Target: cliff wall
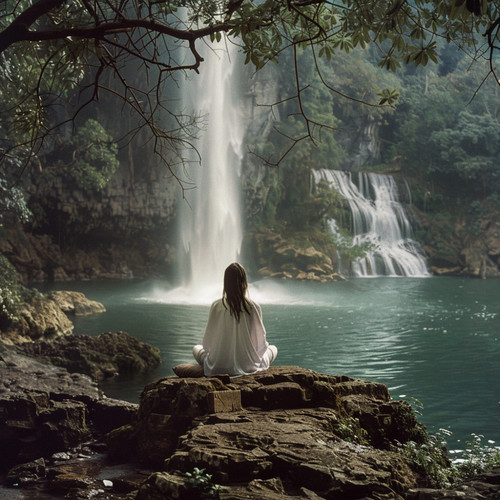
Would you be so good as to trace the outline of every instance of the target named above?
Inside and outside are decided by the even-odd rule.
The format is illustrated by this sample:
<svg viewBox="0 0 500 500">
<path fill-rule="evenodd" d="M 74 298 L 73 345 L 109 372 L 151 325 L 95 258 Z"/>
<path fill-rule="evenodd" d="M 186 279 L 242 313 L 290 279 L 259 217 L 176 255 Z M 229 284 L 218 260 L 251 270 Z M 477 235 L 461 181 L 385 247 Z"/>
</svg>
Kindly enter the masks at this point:
<svg viewBox="0 0 500 500">
<path fill-rule="evenodd" d="M 88 191 L 71 183 L 63 177 L 45 177 L 33 172 L 26 187 L 33 216 L 28 224 L 22 226 L 18 224 L 7 225 L 2 231 L 0 250 L 14 265 L 25 282 L 53 280 L 57 281 L 108 278 L 128 278 L 152 275 L 164 272 L 173 256 L 173 249 L 168 243 L 172 238 L 177 202 L 180 192 L 179 185 L 163 165 L 157 165 L 141 170 L 141 176 L 134 175 L 126 162 L 122 162 L 119 170 L 102 191 Z"/>
</svg>

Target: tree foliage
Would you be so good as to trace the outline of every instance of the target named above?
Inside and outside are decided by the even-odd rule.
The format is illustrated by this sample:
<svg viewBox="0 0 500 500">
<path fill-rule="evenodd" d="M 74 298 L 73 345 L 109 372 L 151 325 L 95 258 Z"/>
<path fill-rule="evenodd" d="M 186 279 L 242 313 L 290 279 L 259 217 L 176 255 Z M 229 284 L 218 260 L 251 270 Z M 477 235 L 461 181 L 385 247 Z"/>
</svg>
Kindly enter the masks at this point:
<svg viewBox="0 0 500 500">
<path fill-rule="evenodd" d="M 117 169 L 119 164 L 117 157 L 117 147 L 112 138 L 96 120 L 88 119 L 76 132 L 73 138 L 66 147 L 67 151 L 65 161 L 59 160 L 56 169 L 60 171 L 75 182 L 77 186 L 88 191 L 98 191 L 103 189 Z"/>
<path fill-rule="evenodd" d="M 27 206 L 23 193 L 20 188 L 14 186 L 10 186 L 8 182 L 5 178 L 0 178 L 0 228 L 2 225 L 5 214 L 11 214 L 15 216 L 20 220 L 24 222 L 28 220 L 30 216 L 30 212 Z"/>
<path fill-rule="evenodd" d="M 395 112 L 387 118 L 387 123 L 381 132 L 382 138 L 392 146 L 386 149 L 385 156 L 389 163 L 393 157 L 401 158 L 405 174 L 418 179 L 421 185 L 427 184 L 432 188 L 421 202 L 428 209 L 432 200 L 437 201 L 444 195 L 449 199 L 459 197 L 461 205 L 480 199 L 496 199 L 500 191 L 500 164 L 498 160 L 500 152 L 500 115 L 499 86 L 494 82 L 485 82 L 478 94 L 477 90 L 480 79 L 476 70 L 468 68 L 466 58 L 458 52 L 453 58 L 453 67 L 437 68 L 437 72 L 425 70 L 401 75 L 402 95 Z"/>
<path fill-rule="evenodd" d="M 483 177 L 485 182 L 489 183 L 493 180 L 490 176 L 493 171 L 500 171 L 500 129 L 498 121 L 487 115 L 475 115 L 467 111 L 461 111 L 458 115 L 458 119 L 453 128 L 445 128 L 439 131 L 433 136 L 432 141 L 438 145 L 440 154 L 434 168 L 440 172 L 450 175 L 455 175 L 467 181 L 476 181 Z"/>
<path fill-rule="evenodd" d="M 4 111 L 11 111 L 3 124 L 16 131 L 9 142 L 2 145 L 3 156 L 35 155 L 56 125 L 74 118 L 89 102 L 98 100 L 102 92 L 109 92 L 120 97 L 139 117 L 139 127 L 147 127 L 155 145 L 155 150 L 168 165 L 173 166 L 172 149 L 190 146 L 192 120 L 174 112 L 161 94 L 167 82 L 180 72 L 201 71 L 203 60 L 199 46 L 222 41 L 239 45 L 247 63 L 259 70 L 289 47 L 294 51 L 294 63 L 290 69 L 295 88 L 292 95 L 302 116 L 306 135 L 312 137 L 324 124 L 303 111 L 304 88 L 299 74 L 297 56 L 300 50 L 312 51 L 315 63 L 318 59 L 330 60 L 337 52 L 349 53 L 357 47 L 373 47 L 378 53 L 379 66 L 394 71 L 403 64 L 425 65 L 430 61 L 438 61 L 437 42 L 440 38 L 455 43 L 478 59 L 484 57 L 490 62 L 486 75 L 495 71 L 494 51 L 497 47 L 500 18 L 498 1 L 476 0 L 423 1 L 389 0 L 346 1 L 338 4 L 325 0 L 263 0 L 171 0 L 162 2 L 147 0 L 3 0 L 0 15 L 0 57 L 7 76 L 0 90 Z M 69 117 L 55 118 L 50 110 L 67 92 L 76 87 L 82 92 L 80 103 Z M 141 85 L 130 84 L 123 70 L 131 64 L 143 74 Z M 378 104 L 393 105 L 398 95 L 392 89 L 381 89 Z M 162 126 L 161 114 L 170 114 L 175 124 L 166 131 Z M 331 92 L 338 91 L 323 79 L 324 86 Z"/>
<path fill-rule="evenodd" d="M 16 272 L 11 263 L 0 253 L 0 331 L 5 330 L 16 316 L 18 306 L 22 301 L 24 297 L 24 288 L 20 283 Z"/>
</svg>

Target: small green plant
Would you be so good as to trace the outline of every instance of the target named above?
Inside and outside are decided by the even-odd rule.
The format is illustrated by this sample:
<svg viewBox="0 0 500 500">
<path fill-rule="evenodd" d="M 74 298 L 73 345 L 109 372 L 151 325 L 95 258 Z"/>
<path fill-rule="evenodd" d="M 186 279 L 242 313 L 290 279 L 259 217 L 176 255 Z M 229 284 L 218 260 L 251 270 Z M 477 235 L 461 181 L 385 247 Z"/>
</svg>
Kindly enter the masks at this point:
<svg viewBox="0 0 500 500">
<path fill-rule="evenodd" d="M 211 474 L 208 474 L 204 468 L 202 469 L 195 467 L 192 472 L 186 472 L 185 474 L 192 489 L 197 491 L 202 498 L 217 498 L 219 495 L 220 485 L 214 483 Z"/>
<path fill-rule="evenodd" d="M 471 440 L 466 442 L 467 448 L 462 452 L 462 457 L 454 461 L 453 466 L 458 480 L 468 480 L 489 468 L 500 466 L 500 448 L 492 446 L 488 444 L 484 445 L 482 442 L 484 436 L 472 433 Z"/>
<path fill-rule="evenodd" d="M 446 446 L 447 442 L 452 433 L 445 429 L 440 429 L 437 433 L 430 435 L 428 443 L 419 445 L 412 441 L 403 444 L 397 443 L 397 450 L 412 461 L 425 472 L 433 487 L 448 488 L 453 484 L 470 480 L 487 469 L 500 466 L 500 448 L 489 445 L 482 444 L 483 435 L 471 434 L 471 440 L 466 442 L 467 448 L 460 454 L 460 458 L 455 459 L 451 464 L 448 458 Z"/>
<path fill-rule="evenodd" d="M 346 441 L 352 442 L 358 444 L 368 444 L 368 434 L 366 430 L 362 427 L 358 418 L 348 416 L 342 419 L 337 426 L 334 432 L 340 437 Z"/>
<path fill-rule="evenodd" d="M 396 441 L 396 450 L 412 461 L 415 465 L 423 470 L 434 487 L 449 488 L 454 484 L 469 480 L 489 468 L 500 467 L 500 447 L 493 447 L 491 441 L 486 445 L 482 444 L 483 435 L 471 434 L 472 439 L 466 442 L 467 448 L 459 453 L 458 457 L 450 461 L 447 448 L 447 442 L 453 433 L 446 429 L 440 429 L 434 434 L 430 434 L 427 443 L 419 444 L 411 440 L 403 444 Z M 423 403 L 415 398 L 410 398 L 408 402 L 416 415 L 422 415 Z"/>
<path fill-rule="evenodd" d="M 422 402 L 417 398 L 413 397 L 411 397 L 407 399 L 408 404 L 410 405 L 413 411 L 416 415 L 421 416 L 424 406 Z M 443 430 L 445 432 L 449 432 L 444 430 Z"/>
<path fill-rule="evenodd" d="M 23 288 L 18 280 L 17 274 L 12 264 L 8 261 L 6 257 L 0 254 L 0 331 L 7 327 L 11 322 L 16 319 L 17 309 L 23 298 Z"/>
<path fill-rule="evenodd" d="M 409 441 L 403 444 L 399 443 L 396 444 L 397 448 L 405 457 L 409 459 L 425 472 L 431 483 L 435 487 L 443 488 L 450 487 L 453 481 L 454 472 L 447 457 L 446 443 L 446 439 L 451 433 L 445 429 L 440 429 L 436 434 L 429 436 L 429 442 L 422 444 L 418 444 L 413 441 Z"/>
</svg>

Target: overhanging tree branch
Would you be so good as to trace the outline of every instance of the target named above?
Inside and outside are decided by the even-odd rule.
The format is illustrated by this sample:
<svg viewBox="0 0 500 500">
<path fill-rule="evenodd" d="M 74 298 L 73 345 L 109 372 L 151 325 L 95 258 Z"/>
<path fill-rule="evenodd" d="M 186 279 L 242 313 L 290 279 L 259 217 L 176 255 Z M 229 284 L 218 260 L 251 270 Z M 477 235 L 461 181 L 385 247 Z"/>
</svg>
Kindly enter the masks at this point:
<svg viewBox="0 0 500 500">
<path fill-rule="evenodd" d="M 498 0 L 483 2 L 480 11 L 476 8 L 470 12 L 463 0 L 452 0 L 444 7 L 440 0 L 393 1 L 385 0 L 346 0 L 340 4 L 325 0 L 269 0 L 262 2 L 251 0 L 171 0 L 167 2 L 151 0 L 83 0 L 79 3 L 60 0 L 22 0 L 3 0 L 11 4 L 13 12 L 3 11 L 0 17 L 0 57 L 7 61 L 10 54 L 15 53 L 17 58 L 30 57 L 37 61 L 32 70 L 39 73 L 30 88 L 24 81 L 17 102 L 26 107 L 37 97 L 39 117 L 43 116 L 48 95 L 58 96 L 69 91 L 71 86 L 90 89 L 90 101 L 98 99 L 101 90 L 106 90 L 121 98 L 146 125 L 157 141 L 167 140 L 169 147 L 176 143 L 174 134 L 182 131 L 177 142 L 180 147 L 191 144 L 189 140 L 184 143 L 183 134 L 190 138 L 189 125 L 179 122 L 179 129 L 166 133 L 160 131 L 156 115 L 160 112 L 175 114 L 161 103 L 161 91 L 165 81 L 179 71 L 199 71 L 203 60 L 197 45 L 204 40 L 219 40 L 223 35 L 237 42 L 246 56 L 247 61 L 259 69 L 270 61 L 276 61 L 285 47 L 291 47 L 295 53 L 302 48 L 313 51 L 314 67 L 321 82 L 328 90 L 365 104 L 364 99 L 355 99 L 333 87 L 321 73 L 317 58 L 325 57 L 329 61 L 332 53 L 376 43 L 381 53 L 381 65 L 394 71 L 401 61 L 424 65 L 436 56 L 433 43 L 422 43 L 429 34 L 466 43 L 475 51 L 476 33 L 485 32 L 489 53 L 482 50 L 480 55 L 489 55 L 490 73 L 495 74 L 494 52 L 498 50 L 498 33 L 500 20 Z M 314 139 L 314 133 L 326 126 L 307 113 L 301 99 L 306 86 L 300 83 L 297 62 L 290 74 L 296 81 L 294 98 L 305 124 L 307 137 Z M 131 62 L 144 72 L 144 81 L 148 83 L 150 74 L 159 76 L 151 89 L 146 85 L 136 88 L 123 78 L 122 68 Z M 54 130 L 55 124 L 44 125 L 38 117 L 31 142 L 34 153 L 43 141 L 42 135 Z M 105 75 L 114 75 L 122 87 L 119 91 L 101 82 Z M 175 42 L 181 42 L 188 57 L 175 58 Z M 387 93 L 376 106 L 390 104 L 396 94 Z M 84 68 L 92 82 L 89 88 L 80 82 Z M 57 66 L 50 63 L 51 54 L 62 53 Z M 56 89 L 58 72 L 63 75 L 61 89 Z"/>
</svg>

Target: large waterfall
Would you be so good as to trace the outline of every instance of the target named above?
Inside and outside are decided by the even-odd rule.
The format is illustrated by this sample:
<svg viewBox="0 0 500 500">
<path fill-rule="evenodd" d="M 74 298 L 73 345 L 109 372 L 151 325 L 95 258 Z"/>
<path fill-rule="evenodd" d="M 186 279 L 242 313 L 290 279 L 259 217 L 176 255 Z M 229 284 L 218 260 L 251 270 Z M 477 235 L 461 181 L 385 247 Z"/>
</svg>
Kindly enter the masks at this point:
<svg viewBox="0 0 500 500">
<path fill-rule="evenodd" d="M 239 113 L 237 90 L 239 86 L 231 59 L 236 57 L 236 51 L 222 43 L 205 47 L 202 55 L 205 60 L 201 74 L 186 82 L 183 101 L 190 110 L 203 117 L 204 125 L 195 144 L 201 159 L 201 166 L 198 162 L 199 158 L 195 151 L 192 164 L 188 167 L 194 189 L 187 189 L 181 208 L 181 253 L 184 257 L 183 274 L 189 277 L 184 284 L 189 290 L 199 292 L 203 289 L 221 285 L 223 272 L 227 265 L 238 259 L 242 240 L 239 179 L 244 129 Z"/>
<path fill-rule="evenodd" d="M 314 172 L 315 182 L 325 181 L 348 201 L 352 215 L 353 245 L 369 244 L 370 248 L 365 257 L 354 261 L 352 265 L 352 273 L 357 277 L 376 276 L 411 276 L 420 277 L 429 275 L 423 253 L 418 243 L 412 239 L 412 228 L 402 205 L 399 201 L 397 186 L 392 176 L 363 172 L 357 173 L 357 183 L 353 182 L 352 174 L 348 172 L 322 169 Z M 332 231 L 336 232 L 336 221 L 331 221 Z"/>
</svg>

